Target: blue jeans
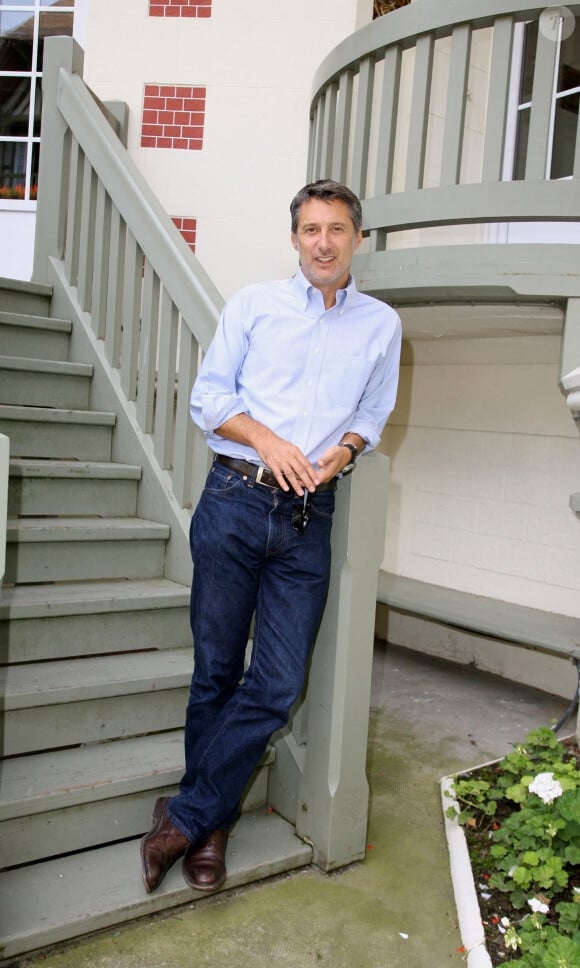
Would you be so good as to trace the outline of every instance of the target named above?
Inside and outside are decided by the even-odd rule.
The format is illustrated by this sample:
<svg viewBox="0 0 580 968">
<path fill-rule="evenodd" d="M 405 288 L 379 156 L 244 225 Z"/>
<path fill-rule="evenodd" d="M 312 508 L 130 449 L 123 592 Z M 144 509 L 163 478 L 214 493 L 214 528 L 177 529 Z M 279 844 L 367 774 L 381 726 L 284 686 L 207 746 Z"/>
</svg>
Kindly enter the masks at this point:
<svg viewBox="0 0 580 968">
<path fill-rule="evenodd" d="M 186 766 L 179 794 L 168 802 L 168 814 L 172 822 L 195 844 L 216 828 L 228 829 L 237 817 L 240 798 L 273 733 L 287 723 L 290 709 L 302 690 L 306 665 L 327 598 L 330 567 L 330 536 L 335 497 L 334 490 L 313 495 L 310 520 L 302 536 L 291 527 L 292 510 L 303 500 L 251 481 L 235 471 L 214 462 L 191 523 L 190 542 L 194 567 L 191 601 L 191 621 L 194 640 L 194 668 L 186 716 L 185 737 Z M 255 612 L 253 646 L 248 669 L 243 669 L 252 616 Z"/>
</svg>

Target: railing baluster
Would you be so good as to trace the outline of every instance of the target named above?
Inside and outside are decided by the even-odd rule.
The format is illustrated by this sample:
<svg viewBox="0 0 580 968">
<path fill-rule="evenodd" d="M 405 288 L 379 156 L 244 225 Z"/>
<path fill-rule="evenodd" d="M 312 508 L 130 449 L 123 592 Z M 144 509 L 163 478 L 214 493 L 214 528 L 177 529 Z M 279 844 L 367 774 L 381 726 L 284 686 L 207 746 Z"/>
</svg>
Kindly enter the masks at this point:
<svg viewBox="0 0 580 968">
<path fill-rule="evenodd" d="M 161 467 L 165 469 L 172 467 L 173 451 L 175 398 L 175 383 L 179 314 L 176 306 L 164 288 L 161 294 L 161 303 L 159 333 L 158 377 L 154 429 L 154 449 Z"/>
<path fill-rule="evenodd" d="M 333 162 L 332 177 L 340 182 L 346 181 L 347 174 L 348 152 L 349 135 L 352 112 L 353 75 L 351 70 L 346 70 L 340 77 L 338 96 L 338 107 L 333 151 L 332 156 Z"/>
<path fill-rule="evenodd" d="M 418 38 L 415 49 L 415 58 L 409 136 L 408 142 L 405 189 L 409 191 L 423 187 L 425 155 L 428 124 L 428 115 L 432 75 L 434 40 L 432 34 L 427 34 Z"/>
<path fill-rule="evenodd" d="M 552 105 L 553 81 L 558 45 L 540 29 L 538 33 L 533 84 L 525 174 L 525 179 L 545 179 L 548 154 Z"/>
<path fill-rule="evenodd" d="M 366 58 L 360 65 L 355 122 L 351 184 L 352 189 L 357 195 L 364 196 L 366 189 L 368 170 L 369 141 L 373 102 L 375 63 L 374 58 Z"/>
<path fill-rule="evenodd" d="M 125 264 L 125 248 L 126 226 L 117 209 L 113 206 L 111 214 L 111 227 L 110 242 L 107 303 L 105 331 L 105 354 L 111 366 L 115 368 L 119 368 L 121 347 L 122 323 L 122 302 Z"/>
<path fill-rule="evenodd" d="M 466 101 L 471 49 L 471 25 L 463 24 L 454 29 L 452 37 L 452 48 L 450 61 L 441 170 L 440 182 L 441 186 L 455 185 L 459 183 L 460 177 L 464 131 Z"/>
<path fill-rule="evenodd" d="M 122 312 L 122 322 L 123 326 L 121 360 L 121 386 L 128 400 L 135 400 L 137 391 L 138 356 L 143 262 L 143 252 L 131 232 L 127 230 L 125 254 L 125 283 L 123 289 Z"/>
<path fill-rule="evenodd" d="M 324 127 L 322 132 L 320 165 L 319 167 L 320 177 L 329 177 L 332 170 L 332 155 L 334 144 L 337 102 L 337 85 L 333 83 L 327 87 L 325 95 Z"/>
<path fill-rule="evenodd" d="M 496 182 L 501 180 L 505 145 L 505 140 L 514 32 L 514 24 L 513 17 L 501 17 L 494 22 L 493 41 L 485 128 L 482 182 Z"/>
<path fill-rule="evenodd" d="M 97 339 L 104 339 L 105 334 L 109 263 L 108 257 L 111 229 L 111 201 L 102 183 L 99 179 L 97 187 L 97 192 L 95 218 L 95 237 L 93 279 L 92 308 L 91 317 L 93 330 Z"/>
<path fill-rule="evenodd" d="M 185 508 L 191 505 L 193 485 L 194 436 L 193 425 L 189 413 L 189 401 L 190 393 L 197 371 L 198 346 L 189 327 L 181 321 L 179 340 L 179 368 L 177 390 L 175 424 L 175 439 L 173 463 L 173 482 L 175 495 L 180 505 Z"/>
<path fill-rule="evenodd" d="M 325 118 L 326 99 L 324 94 L 318 101 L 316 112 L 315 158 L 315 180 L 321 177 L 321 167 L 323 148 L 322 150 L 323 141 Z"/>
<path fill-rule="evenodd" d="M 379 126 L 375 188 L 375 194 L 388 194 L 392 191 L 393 167 L 398 111 L 401 64 L 401 45 L 395 45 L 387 50 L 385 54 Z"/>
<path fill-rule="evenodd" d="M 84 168 L 82 154 L 78 143 L 75 139 L 71 146 L 69 176 L 65 255 L 64 259 L 66 277 L 71 286 L 76 286 L 78 278 L 80 232 L 80 220 L 82 197 Z"/>
<path fill-rule="evenodd" d="M 84 160 L 83 187 L 81 209 L 78 281 L 79 302 L 84 311 L 91 312 L 95 237 L 96 193 L 96 187 L 97 181 L 95 172 L 86 154 Z"/>
<path fill-rule="evenodd" d="M 142 302 L 139 361 L 139 372 L 137 388 L 137 416 L 139 424 L 144 433 L 151 434 L 153 427 L 154 406 L 155 398 L 155 379 L 159 322 L 160 280 L 147 259 L 145 263 L 142 291 Z"/>
</svg>

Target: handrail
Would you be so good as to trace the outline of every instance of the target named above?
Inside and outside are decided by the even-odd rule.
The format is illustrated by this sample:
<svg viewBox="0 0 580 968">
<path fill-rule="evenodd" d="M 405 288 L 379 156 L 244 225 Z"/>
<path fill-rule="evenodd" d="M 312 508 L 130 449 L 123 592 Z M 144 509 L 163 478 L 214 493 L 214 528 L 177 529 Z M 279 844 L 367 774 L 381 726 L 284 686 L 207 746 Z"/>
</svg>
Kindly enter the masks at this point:
<svg viewBox="0 0 580 968">
<path fill-rule="evenodd" d="M 4 435 L 0 434 L 0 584 L 3 578 L 5 570 L 6 554 L 7 513 L 8 486 L 9 474 L 9 451 L 10 443 L 8 438 Z"/>
<path fill-rule="evenodd" d="M 43 87 L 43 129 L 52 133 L 41 145 L 34 279 L 47 282 L 50 259 L 59 258 L 69 285 L 76 288 L 81 309 L 89 314 L 95 338 L 102 341 L 107 362 L 117 372 L 126 399 L 135 403 L 135 418 L 143 434 L 151 436 L 154 454 L 161 468 L 169 473 L 172 491 L 180 508 L 192 506 L 206 471 L 205 444 L 188 416 L 188 396 L 195 378 L 201 353 L 207 349 L 224 302 L 115 134 L 97 100 L 82 81 L 82 51 L 68 38 L 53 38 L 46 42 Z"/>
<path fill-rule="evenodd" d="M 363 201 L 364 224 L 371 253 L 386 252 L 388 233 L 427 226 L 518 221 L 580 221 L 580 194 L 576 188 L 580 170 L 580 134 L 577 140 L 575 168 L 571 181 L 556 181 L 545 177 L 549 141 L 552 83 L 556 46 L 548 30 L 539 30 L 525 177 L 520 181 L 503 181 L 502 173 L 508 123 L 514 29 L 515 24 L 565 9 L 567 15 L 580 15 L 580 2 L 573 0 L 564 8 L 555 0 L 536 5 L 518 0 L 448 0 L 440 4 L 419 0 L 372 22 L 341 43 L 328 55 L 315 76 L 311 108 L 309 177 L 332 177 L 348 183 Z M 466 110 L 470 92 L 471 47 L 475 32 L 487 27 L 491 33 L 491 53 L 480 177 L 470 175 L 470 183 L 462 183 L 461 173 L 464 147 Z M 436 42 L 444 38 L 450 38 L 449 82 L 436 107 L 444 113 L 441 151 L 433 153 L 434 165 L 426 166 Z M 410 123 L 405 124 L 400 105 L 402 84 L 412 74 L 403 52 L 414 51 L 412 78 L 408 83 Z M 356 258 L 364 266 L 365 254 Z"/>
</svg>

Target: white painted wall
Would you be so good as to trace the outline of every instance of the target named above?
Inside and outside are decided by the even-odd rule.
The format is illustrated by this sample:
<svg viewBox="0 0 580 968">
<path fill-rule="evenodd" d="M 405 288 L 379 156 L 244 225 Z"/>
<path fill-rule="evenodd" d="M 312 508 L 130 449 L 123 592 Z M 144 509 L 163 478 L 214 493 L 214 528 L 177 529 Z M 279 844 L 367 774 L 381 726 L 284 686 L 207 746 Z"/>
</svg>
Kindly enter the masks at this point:
<svg viewBox="0 0 580 968">
<path fill-rule="evenodd" d="M 18 209 L 17 204 L 9 201 L 0 204 L 0 276 L 15 279 L 29 281 L 32 275 L 35 227 L 35 203 L 22 203 L 22 207 Z"/>
<path fill-rule="evenodd" d="M 211 19 L 164 19 L 147 17 L 148 4 L 140 0 L 89 0 L 85 66 L 85 79 L 102 100 L 125 99 L 130 109 L 129 150 L 169 214 L 198 218 L 197 255 L 225 298 L 249 282 L 286 275 L 295 270 L 296 258 L 289 242 L 289 201 L 305 181 L 309 126 L 309 104 L 313 74 L 326 54 L 347 35 L 372 17 L 372 0 L 296 0 L 291 4 L 273 3 L 269 0 L 214 0 Z M 203 151 L 145 149 L 139 146 L 144 83 L 191 84 L 207 87 L 205 137 Z"/>
<path fill-rule="evenodd" d="M 533 607 L 580 617 L 580 521 L 569 508 L 569 495 L 578 490 L 580 479 L 580 452 L 578 434 L 558 385 L 559 336 L 523 336 L 482 339 L 418 340 L 405 346 L 398 403 L 383 437 L 383 448 L 392 458 L 384 568 L 414 578 Z"/>
</svg>

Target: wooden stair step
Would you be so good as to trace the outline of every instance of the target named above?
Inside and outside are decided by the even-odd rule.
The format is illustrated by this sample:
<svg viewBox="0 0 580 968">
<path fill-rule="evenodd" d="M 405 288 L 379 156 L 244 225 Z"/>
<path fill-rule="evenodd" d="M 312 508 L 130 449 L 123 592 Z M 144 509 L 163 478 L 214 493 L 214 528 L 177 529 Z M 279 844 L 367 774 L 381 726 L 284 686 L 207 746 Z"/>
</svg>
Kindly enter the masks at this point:
<svg viewBox="0 0 580 968">
<path fill-rule="evenodd" d="M 4 868 L 19 865 L 136 836 L 149 829 L 153 803 L 157 797 L 176 793 L 183 772 L 184 756 L 182 729 L 170 733 L 86 746 L 76 749 L 12 758 L 3 764 L 2 794 L 0 800 L 0 840 Z M 252 810 L 266 804 L 268 769 L 274 759 L 274 749 L 269 747 L 246 790 L 241 810 Z"/>
<path fill-rule="evenodd" d="M 0 311 L 0 353 L 10 355 L 32 358 L 38 357 L 43 359 L 68 360 L 69 337 L 72 330 L 72 322 L 44 316 L 26 315 L 22 313 Z"/>
<path fill-rule="evenodd" d="M 90 386 L 93 370 L 92 365 L 49 360 L 31 359 L 13 356 L 0 356 L 0 404 L 39 407 L 54 407 L 76 409 L 88 408 Z"/>
<path fill-rule="evenodd" d="M 74 661 L 62 660 L 40 663 L 17 665 L 0 668 L 0 692 L 5 712 L 16 709 L 50 706 L 139 693 L 145 693 L 189 684 L 192 668 L 192 650 L 186 648 L 127 654 L 80 658 Z"/>
<path fill-rule="evenodd" d="M 115 414 L 105 412 L 36 407 L 0 405 L 0 432 L 10 437 L 10 453 L 12 457 L 41 458 L 54 459 L 58 458 L 94 461 L 110 461 L 112 430 L 116 422 Z"/>
<path fill-rule="evenodd" d="M 106 462 L 30 460 L 16 458 L 9 462 L 8 514 L 24 516 L 51 515 L 76 515 L 86 513 L 97 515 L 125 517 L 136 514 L 137 486 L 143 472 L 139 466 Z"/>
<path fill-rule="evenodd" d="M 10 665 L 0 669 L 0 695 L 4 712 L 3 733 L 3 753 L 10 756 L 74 746 L 85 743 L 138 736 L 182 727 L 193 663 L 192 648 L 92 657 L 22 665 Z"/>
<path fill-rule="evenodd" d="M 57 518 L 25 517 L 8 520 L 7 525 L 5 583 L 20 583 L 108 578 L 153 578 L 163 573 L 165 544 L 170 532 L 168 525 L 133 517 L 119 518 Z"/>
<path fill-rule="evenodd" d="M 208 897 L 190 889 L 183 880 L 179 862 L 170 870 L 160 888 L 151 895 L 146 894 L 140 874 L 139 839 L 5 872 L 0 877 L 0 909 L 3 913 L 3 925 L 0 948 L 5 959 L 168 908 Z M 308 865 L 312 857 L 312 848 L 297 838 L 293 827 L 276 814 L 262 809 L 242 815 L 231 834 L 227 855 L 228 878 L 222 890 L 227 890 Z"/>
<path fill-rule="evenodd" d="M 48 317 L 53 289 L 48 285 L 20 280 L 16 280 L 0 276 L 0 310 L 7 312 L 23 313 Z"/>
</svg>

